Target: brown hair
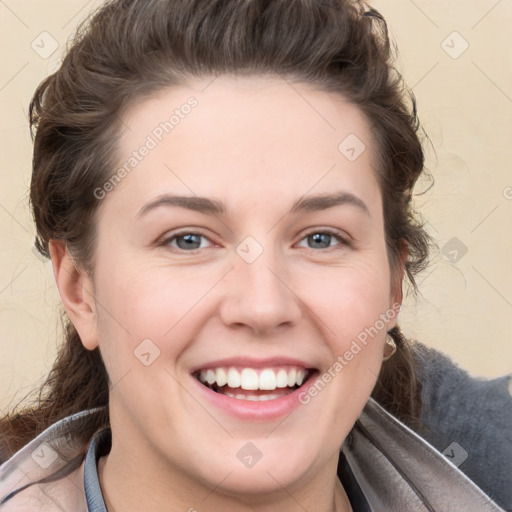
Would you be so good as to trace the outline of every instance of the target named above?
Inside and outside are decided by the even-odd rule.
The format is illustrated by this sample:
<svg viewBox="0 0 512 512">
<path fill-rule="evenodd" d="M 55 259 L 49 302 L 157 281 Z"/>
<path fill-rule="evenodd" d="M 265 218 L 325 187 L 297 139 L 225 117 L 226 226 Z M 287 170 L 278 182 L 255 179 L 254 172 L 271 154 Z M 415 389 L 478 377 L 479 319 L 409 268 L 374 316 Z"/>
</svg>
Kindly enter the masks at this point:
<svg viewBox="0 0 512 512">
<path fill-rule="evenodd" d="M 59 70 L 44 80 L 38 87 L 30 105 L 30 120 L 34 141 L 33 168 L 30 197 L 37 230 L 36 247 L 47 257 L 50 239 L 64 240 L 78 263 L 92 274 L 95 242 L 95 215 L 99 202 L 93 193 L 112 173 L 116 163 L 116 144 L 120 131 L 120 115 L 134 100 L 191 79 L 221 74 L 272 75 L 311 84 L 329 92 L 338 93 L 360 108 L 370 123 L 380 159 L 378 177 L 383 199 L 386 243 L 393 276 L 397 273 L 403 243 L 409 247 L 405 273 L 416 292 L 415 275 L 427 265 L 430 241 L 411 205 L 412 187 L 425 169 L 414 96 L 408 92 L 392 63 L 393 54 L 383 16 L 359 0 L 115 0 L 106 3 L 89 21 L 81 26 Z M 71 413 L 102 405 L 105 411 L 87 428 L 74 434 L 85 436 L 108 421 L 108 378 L 99 350 L 85 350 L 74 327 L 66 320 L 66 339 L 34 406 L 16 409 L 0 421 L 3 456 L 7 457 L 48 426 Z M 390 332 L 398 346 L 397 354 L 383 365 L 373 397 L 406 423 L 412 424 L 420 412 L 420 388 L 415 376 L 411 347 L 397 326 Z M 395 279 L 393 286 L 403 285 Z"/>
</svg>

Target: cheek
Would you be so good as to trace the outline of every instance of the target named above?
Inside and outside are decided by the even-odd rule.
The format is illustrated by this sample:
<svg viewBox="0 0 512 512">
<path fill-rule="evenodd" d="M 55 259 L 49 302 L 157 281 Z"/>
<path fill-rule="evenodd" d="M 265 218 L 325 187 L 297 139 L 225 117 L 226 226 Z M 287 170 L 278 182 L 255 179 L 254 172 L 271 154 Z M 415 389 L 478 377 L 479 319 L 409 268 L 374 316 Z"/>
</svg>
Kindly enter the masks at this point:
<svg viewBox="0 0 512 512">
<path fill-rule="evenodd" d="M 178 272 L 169 272 L 169 269 L 159 267 L 149 268 L 140 268 L 136 265 L 131 266 L 125 262 L 114 267 L 105 266 L 97 269 L 95 290 L 98 304 L 98 321 L 102 353 L 112 351 L 116 361 L 124 360 L 123 366 L 132 362 L 135 351 L 144 340 L 151 340 L 157 347 L 154 351 L 163 353 L 171 360 L 179 354 L 193 336 L 190 321 L 202 309 L 197 307 L 205 295 L 218 278 L 210 272 L 206 273 L 191 268 Z"/>
<path fill-rule="evenodd" d="M 312 311 L 321 318 L 326 331 L 342 350 L 347 340 L 355 338 L 365 329 L 375 324 L 381 315 L 385 313 L 390 307 L 390 274 L 387 265 L 377 261 L 365 262 L 361 261 L 356 264 L 342 268 L 314 269 L 309 277 L 303 273 L 303 283 L 304 297 Z"/>
<path fill-rule="evenodd" d="M 316 324 L 323 328 L 322 335 L 329 345 L 329 354 L 326 367 L 322 367 L 317 382 L 302 395 L 301 402 L 310 410 L 316 426 L 322 425 L 327 429 L 335 446 L 339 445 L 352 427 L 373 390 L 381 367 L 383 346 L 386 331 L 385 322 L 380 317 L 390 311 L 389 296 L 389 276 L 380 265 L 367 265 L 364 270 L 353 268 L 349 271 L 336 273 L 338 279 L 325 280 L 326 284 L 322 292 L 317 290 L 310 295 L 312 311 L 323 321 Z"/>
<path fill-rule="evenodd" d="M 333 402 L 347 405 L 349 410 L 357 411 L 370 394 L 375 384 L 382 362 L 383 347 L 388 321 L 392 320 L 397 313 L 390 303 L 390 275 L 386 260 L 362 263 L 343 269 L 332 269 L 316 282 L 326 284 L 320 287 L 311 286 L 308 294 L 309 305 L 316 316 L 323 321 L 316 325 L 322 325 L 324 339 L 329 341 L 330 362 L 328 368 L 323 368 L 324 382 L 337 397 Z M 340 420 L 336 415 L 328 421 L 336 422 Z"/>
</svg>

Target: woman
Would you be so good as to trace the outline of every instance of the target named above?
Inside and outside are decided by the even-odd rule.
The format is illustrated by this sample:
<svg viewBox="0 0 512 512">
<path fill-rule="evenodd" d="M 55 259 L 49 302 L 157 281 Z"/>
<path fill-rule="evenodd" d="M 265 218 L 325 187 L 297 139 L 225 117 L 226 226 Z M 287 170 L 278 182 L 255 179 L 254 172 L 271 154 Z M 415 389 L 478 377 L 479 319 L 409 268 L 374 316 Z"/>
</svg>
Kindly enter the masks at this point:
<svg viewBox="0 0 512 512">
<path fill-rule="evenodd" d="M 35 135 L 31 198 L 41 252 L 51 257 L 56 281 L 69 321 L 67 338 L 47 382 L 47 393 L 37 407 L 3 419 L 4 451 L 13 456 L 1 468 L 0 509 L 7 510 L 240 510 L 501 510 L 491 499 L 408 428 L 418 421 L 421 406 L 410 347 L 397 326 L 404 274 L 411 280 L 427 263 L 429 239 L 410 206 L 413 187 L 424 168 L 414 103 L 392 66 L 385 22 L 379 14 L 360 3 L 339 0 L 307 1 L 118 0 L 105 5 L 76 39 L 59 70 L 38 87 L 30 109 Z M 370 395 L 393 412 L 391 417 Z"/>
</svg>

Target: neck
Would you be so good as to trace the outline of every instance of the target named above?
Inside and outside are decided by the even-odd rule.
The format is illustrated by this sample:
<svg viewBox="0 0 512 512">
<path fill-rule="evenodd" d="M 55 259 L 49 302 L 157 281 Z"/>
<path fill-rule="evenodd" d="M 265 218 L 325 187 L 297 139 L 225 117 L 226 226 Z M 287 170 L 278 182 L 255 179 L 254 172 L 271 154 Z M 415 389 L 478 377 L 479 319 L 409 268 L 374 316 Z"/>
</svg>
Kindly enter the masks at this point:
<svg viewBox="0 0 512 512">
<path fill-rule="evenodd" d="M 175 472 L 169 480 L 175 483 L 164 487 L 153 485 L 163 479 L 153 480 L 149 472 L 143 471 L 141 465 L 132 466 L 119 460 L 113 452 L 109 456 L 101 457 L 98 463 L 98 472 L 100 484 L 108 512 L 126 512 L 142 510 L 149 512 L 165 510 L 177 510 L 191 512 L 201 512 L 206 509 L 210 512 L 223 512 L 227 510 L 239 512 L 272 512 L 276 510 L 283 512 L 296 512 L 297 507 L 310 512 L 353 512 L 346 493 L 338 477 L 329 480 L 329 485 L 324 484 L 315 488 L 309 487 L 291 492 L 283 487 L 270 495 L 235 496 L 221 491 L 222 482 L 214 489 L 191 482 L 182 474 Z M 134 467 L 138 469 L 135 472 L 129 469 Z"/>
</svg>

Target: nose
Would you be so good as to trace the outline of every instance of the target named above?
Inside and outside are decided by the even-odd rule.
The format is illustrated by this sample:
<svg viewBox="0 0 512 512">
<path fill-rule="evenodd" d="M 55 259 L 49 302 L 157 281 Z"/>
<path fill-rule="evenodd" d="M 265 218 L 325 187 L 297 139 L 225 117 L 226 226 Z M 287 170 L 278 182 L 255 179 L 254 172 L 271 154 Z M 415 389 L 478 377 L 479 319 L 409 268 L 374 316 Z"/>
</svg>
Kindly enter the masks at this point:
<svg viewBox="0 0 512 512">
<path fill-rule="evenodd" d="M 225 278 L 223 299 L 220 309 L 220 315 L 224 324 L 232 328 L 247 328 L 257 335 L 268 335 L 285 327 L 290 328 L 298 323 L 302 314 L 302 303 L 298 295 L 298 291 L 293 289 L 293 280 L 282 264 L 269 250 L 265 250 L 256 260 L 250 263 L 235 255 L 234 267 Z"/>
</svg>

